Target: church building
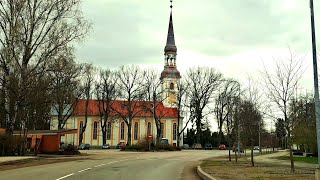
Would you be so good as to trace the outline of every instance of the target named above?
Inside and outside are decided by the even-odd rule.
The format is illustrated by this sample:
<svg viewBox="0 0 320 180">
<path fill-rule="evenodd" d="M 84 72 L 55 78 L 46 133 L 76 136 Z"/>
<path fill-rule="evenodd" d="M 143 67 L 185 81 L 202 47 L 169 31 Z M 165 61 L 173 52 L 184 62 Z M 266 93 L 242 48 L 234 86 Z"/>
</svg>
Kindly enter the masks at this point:
<svg viewBox="0 0 320 180">
<path fill-rule="evenodd" d="M 177 145 L 178 125 L 180 125 L 179 129 L 182 130 L 183 120 L 181 117 L 178 124 L 178 113 L 176 106 L 177 96 L 176 98 L 177 90 L 177 84 L 181 77 L 176 65 L 177 48 L 175 44 L 172 13 L 172 4 L 171 9 L 169 23 L 166 45 L 164 49 L 164 69 L 161 74 L 162 87 L 164 90 L 162 96 L 166 97 L 164 101 L 160 103 L 157 109 L 157 114 L 164 114 L 160 121 L 161 121 L 161 133 L 160 137 L 168 140 L 169 144 L 173 145 Z M 91 145 L 92 146 L 102 146 L 102 134 L 100 122 L 99 104 L 97 100 L 89 100 L 88 115 L 87 127 L 84 133 L 82 143 Z M 131 140 L 132 144 L 138 143 L 145 139 L 149 134 L 156 138 L 156 126 L 152 114 L 142 111 L 136 115 L 132 122 L 131 133 Z M 78 133 L 74 134 L 67 134 L 61 137 L 61 142 L 78 145 L 79 130 L 83 127 L 85 120 L 85 100 L 79 100 L 72 115 L 66 122 L 65 129 L 78 129 Z M 117 119 L 115 113 L 113 119 L 107 122 L 106 144 L 112 146 L 116 146 L 120 143 L 127 143 L 127 124 L 120 118 Z M 51 122 L 51 129 L 54 130 L 58 129 L 58 120 L 56 115 L 52 115 Z M 180 140 L 181 147 L 183 143 L 183 138 L 181 135 Z M 120 104 L 121 101 L 114 101 L 115 105 Z M 121 112 L 121 108 L 117 110 Z"/>
</svg>

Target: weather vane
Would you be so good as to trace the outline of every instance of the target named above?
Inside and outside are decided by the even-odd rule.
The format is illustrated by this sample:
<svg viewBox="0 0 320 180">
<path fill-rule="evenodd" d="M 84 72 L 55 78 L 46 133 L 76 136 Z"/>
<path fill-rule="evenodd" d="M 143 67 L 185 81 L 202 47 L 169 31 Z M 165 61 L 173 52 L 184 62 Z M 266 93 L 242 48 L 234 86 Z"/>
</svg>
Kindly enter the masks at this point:
<svg viewBox="0 0 320 180">
<path fill-rule="evenodd" d="M 172 4 L 173 0 L 170 0 L 171 4 L 170 8 L 172 9 L 173 5 Z"/>
</svg>

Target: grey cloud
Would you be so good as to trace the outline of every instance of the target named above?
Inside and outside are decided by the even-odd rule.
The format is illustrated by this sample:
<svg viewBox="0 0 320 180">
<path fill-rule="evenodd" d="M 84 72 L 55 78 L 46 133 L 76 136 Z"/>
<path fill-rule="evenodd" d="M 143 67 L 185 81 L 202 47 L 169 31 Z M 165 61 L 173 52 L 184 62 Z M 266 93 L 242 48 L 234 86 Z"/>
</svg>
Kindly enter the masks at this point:
<svg viewBox="0 0 320 180">
<path fill-rule="evenodd" d="M 299 9 L 291 10 L 285 10 L 279 0 L 204 0 L 198 1 L 190 0 L 174 1 L 173 17 L 176 40 L 178 48 L 187 48 L 207 55 L 216 56 L 227 56 L 235 54 L 245 50 L 247 51 L 255 48 L 281 47 L 292 46 L 305 50 L 310 38 L 309 34 L 309 9 L 308 2 L 301 2 Z M 84 15 L 93 22 L 93 31 L 84 43 L 77 48 L 77 56 L 80 61 L 91 61 L 100 66 L 117 66 L 125 64 L 145 64 L 162 63 L 163 47 L 164 49 L 169 17 L 169 2 L 165 1 L 129 0 L 125 1 L 111 0 L 88 0 L 83 3 Z"/>
</svg>

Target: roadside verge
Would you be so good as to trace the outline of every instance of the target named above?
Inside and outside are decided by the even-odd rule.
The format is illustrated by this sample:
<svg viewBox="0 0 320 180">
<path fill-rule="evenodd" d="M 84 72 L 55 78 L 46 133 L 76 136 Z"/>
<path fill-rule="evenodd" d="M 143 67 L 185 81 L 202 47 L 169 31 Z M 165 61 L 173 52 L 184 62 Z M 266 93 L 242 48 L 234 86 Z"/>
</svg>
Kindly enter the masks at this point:
<svg viewBox="0 0 320 180">
<path fill-rule="evenodd" d="M 203 171 L 200 166 L 197 166 L 197 173 L 200 177 L 201 179 L 206 180 L 217 180 L 211 176 Z"/>
</svg>

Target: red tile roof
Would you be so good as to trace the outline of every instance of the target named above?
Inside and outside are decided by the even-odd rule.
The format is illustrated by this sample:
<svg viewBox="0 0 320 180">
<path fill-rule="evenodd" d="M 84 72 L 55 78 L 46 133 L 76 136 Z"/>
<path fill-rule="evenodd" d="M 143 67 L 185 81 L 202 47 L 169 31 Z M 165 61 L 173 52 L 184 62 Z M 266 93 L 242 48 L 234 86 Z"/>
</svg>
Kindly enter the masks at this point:
<svg viewBox="0 0 320 180">
<path fill-rule="evenodd" d="M 132 103 L 131 101 L 133 108 L 135 117 L 152 117 L 152 114 L 146 109 L 150 109 L 151 106 L 152 108 L 152 103 L 147 101 L 133 101 Z M 178 114 L 177 108 L 170 108 L 164 107 L 163 103 L 157 103 L 156 112 L 157 116 L 160 117 L 173 118 L 177 118 L 177 112 Z M 111 115 L 118 115 L 119 113 L 122 115 L 126 115 L 128 111 L 124 108 L 128 103 L 125 101 L 115 100 L 110 103 L 112 107 Z M 89 100 L 88 111 L 88 115 L 91 116 L 98 116 L 100 115 L 99 108 L 99 101 L 97 100 Z M 86 100 L 82 99 L 79 99 L 74 112 L 72 113 L 75 115 L 81 116 L 85 115 L 85 108 Z M 100 106 L 101 110 L 103 109 L 102 104 Z"/>
</svg>

